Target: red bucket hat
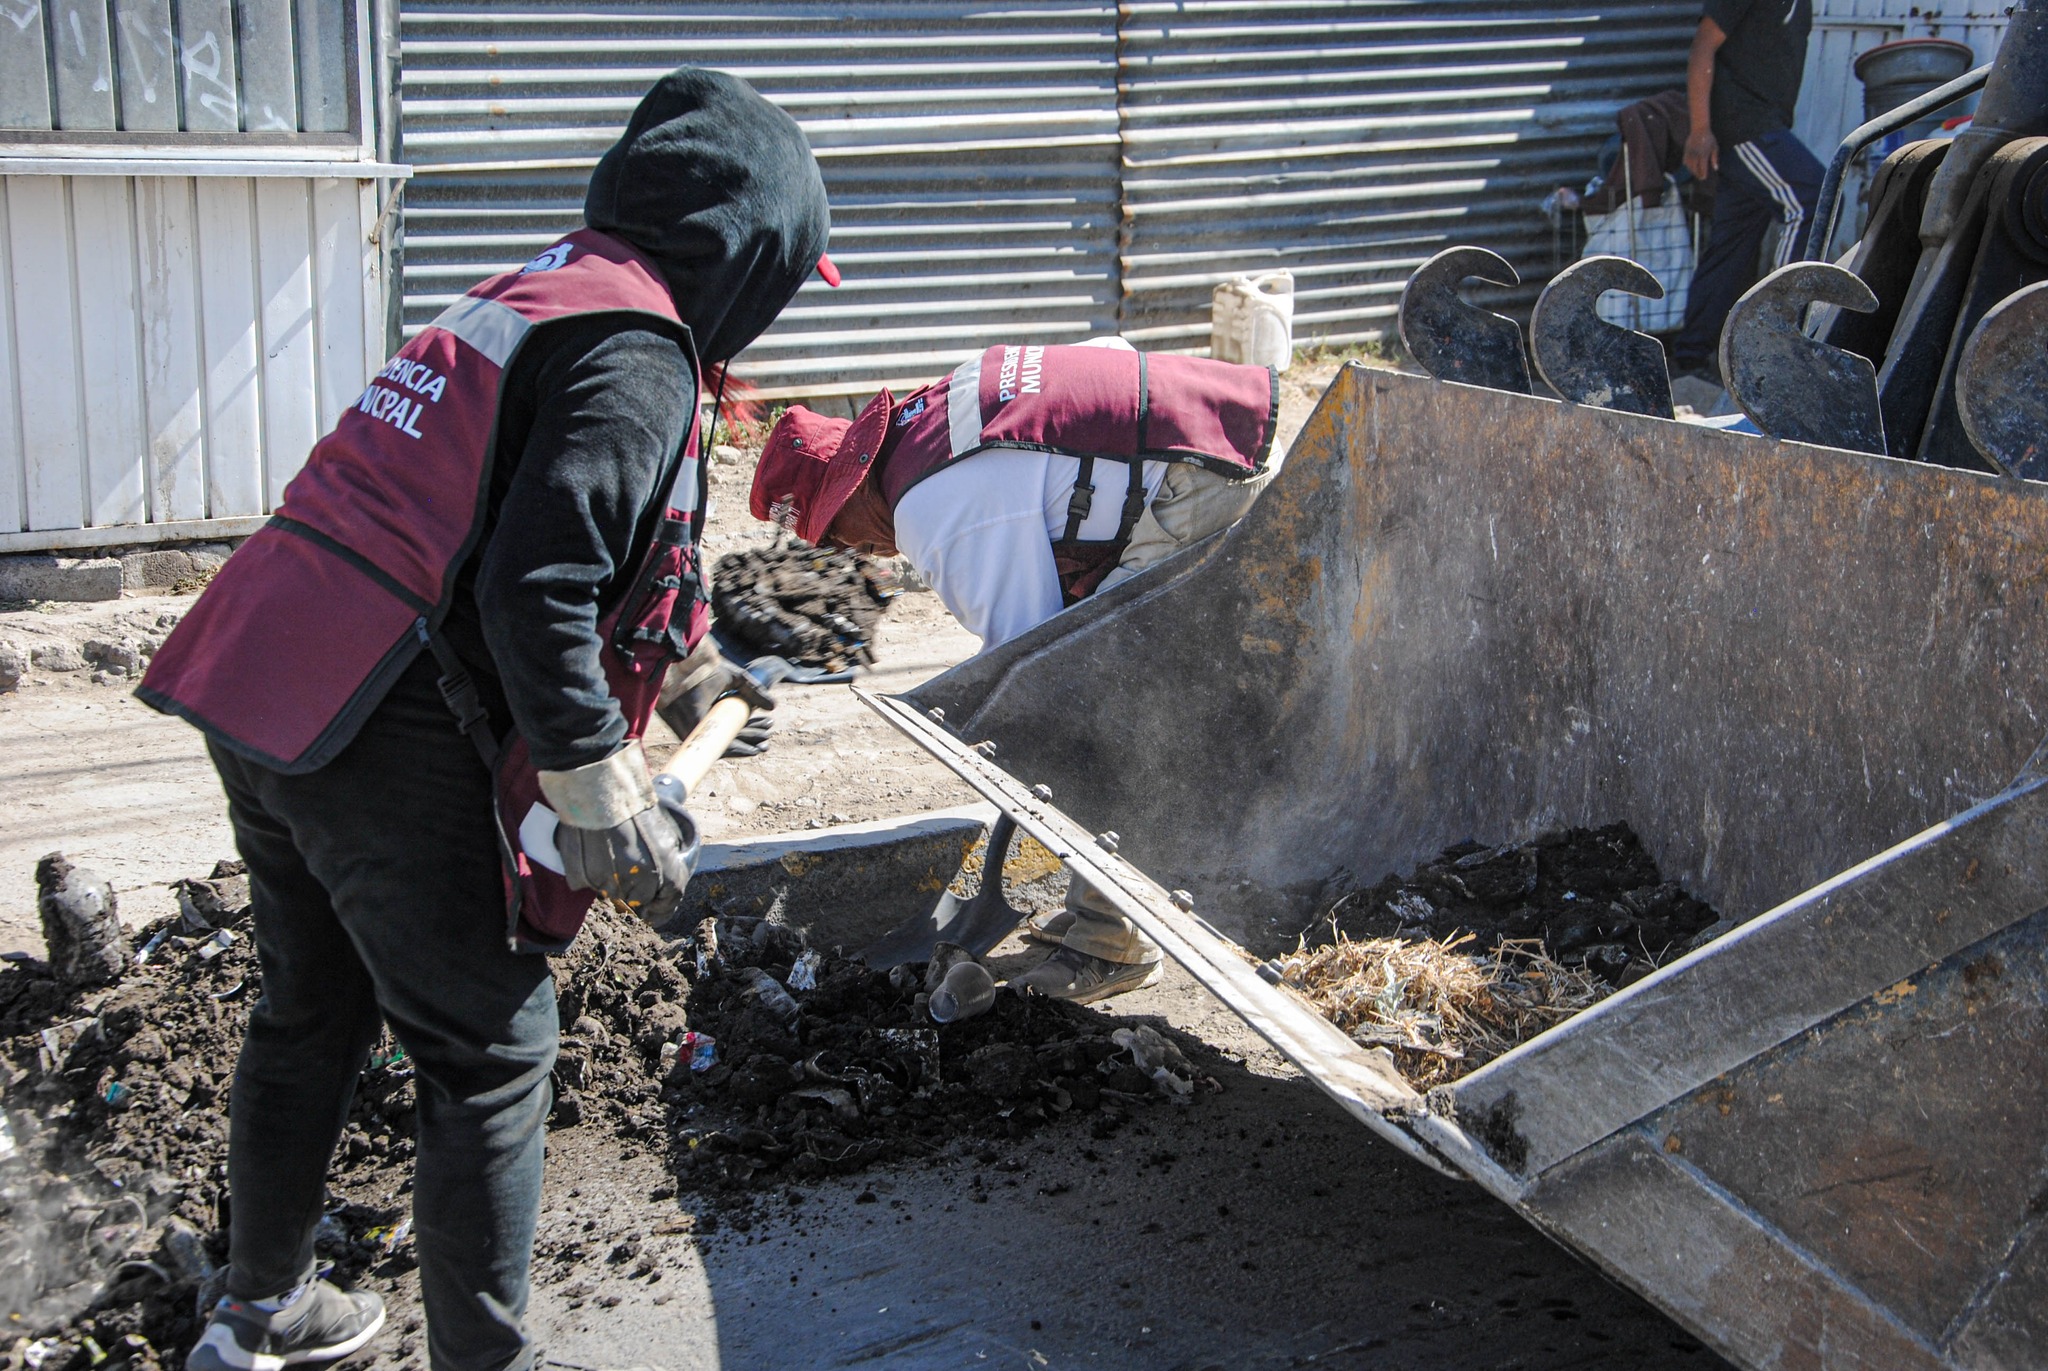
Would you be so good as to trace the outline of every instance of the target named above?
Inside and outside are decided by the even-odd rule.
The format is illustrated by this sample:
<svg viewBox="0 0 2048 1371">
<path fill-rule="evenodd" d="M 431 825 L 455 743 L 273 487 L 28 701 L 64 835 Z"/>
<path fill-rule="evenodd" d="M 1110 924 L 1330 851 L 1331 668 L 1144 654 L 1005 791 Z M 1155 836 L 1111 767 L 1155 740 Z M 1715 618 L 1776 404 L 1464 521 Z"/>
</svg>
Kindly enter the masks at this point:
<svg viewBox="0 0 2048 1371">
<path fill-rule="evenodd" d="M 874 469 L 886 435 L 894 397 L 885 388 L 851 421 L 830 418 L 792 404 L 771 430 L 758 463 L 750 495 L 750 509 L 755 518 L 773 522 L 812 544 L 821 543 L 829 525 Z"/>
</svg>

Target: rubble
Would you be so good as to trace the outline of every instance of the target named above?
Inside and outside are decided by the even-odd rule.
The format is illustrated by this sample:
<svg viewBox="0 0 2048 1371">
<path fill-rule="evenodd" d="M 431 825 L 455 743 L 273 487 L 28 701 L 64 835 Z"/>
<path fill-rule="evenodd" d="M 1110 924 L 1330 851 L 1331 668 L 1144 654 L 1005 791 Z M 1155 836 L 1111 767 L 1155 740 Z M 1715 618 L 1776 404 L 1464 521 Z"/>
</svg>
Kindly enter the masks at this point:
<svg viewBox="0 0 2048 1371">
<path fill-rule="evenodd" d="M 91 872 L 76 867 L 57 851 L 38 860 L 36 871 L 39 910 L 51 969 L 59 983 L 69 988 L 107 985 L 120 975 L 125 959 L 123 932 L 112 887 Z"/>
<path fill-rule="evenodd" d="M 835 671 L 874 662 L 874 639 L 880 620 L 899 590 L 895 573 L 882 562 L 846 551 L 818 548 L 791 538 L 773 546 L 730 553 L 717 560 L 713 576 L 713 606 L 719 629 L 745 645 L 751 655 L 777 655 L 796 663 Z"/>
<path fill-rule="evenodd" d="M 634 917 L 602 905 L 555 969 L 561 1037 L 551 1129 L 575 1129 L 663 1158 L 710 1232 L 726 1212 L 735 1226 L 772 1190 L 881 1163 L 985 1148 L 1069 1121 L 1093 1138 L 1113 1137 L 1140 1109 L 1188 1099 L 1209 1050 L 1168 1030 L 1143 1027 L 1127 1047 L 1114 1034 L 1131 1021 L 1003 990 L 977 1019 L 940 1026 L 925 1011 L 922 968 L 898 988 L 887 974 L 802 943 L 794 931 L 772 919 L 714 918 L 682 942 L 669 942 Z M 12 1316 L 16 1362 L 33 1346 L 41 1371 L 83 1371 L 117 1362 L 139 1371 L 179 1365 L 219 1287 L 228 1206 L 226 1101 L 248 1012 L 261 993 L 261 970 L 247 926 L 247 880 L 238 863 L 220 862 L 209 876 L 177 882 L 181 912 L 116 939 L 113 984 L 65 981 L 53 962 L 10 962 L 0 974 L 0 1226 L 17 1239 L 0 1252 L 0 1301 Z M 316 1236 L 317 1257 L 339 1283 L 375 1289 L 393 1301 L 397 1363 L 419 1352 L 409 1217 L 415 1107 L 412 1061 L 388 1036 L 368 1057 L 330 1175 L 328 1204 Z M 73 903 L 111 892 L 54 856 L 45 863 L 53 888 Z M 568 1279 L 585 1258 L 548 1250 L 548 1279 Z M 624 1232 L 584 1236 L 595 1264 Z M 1156 1057 L 1186 1066 L 1174 1082 L 1158 1081 Z"/>
</svg>

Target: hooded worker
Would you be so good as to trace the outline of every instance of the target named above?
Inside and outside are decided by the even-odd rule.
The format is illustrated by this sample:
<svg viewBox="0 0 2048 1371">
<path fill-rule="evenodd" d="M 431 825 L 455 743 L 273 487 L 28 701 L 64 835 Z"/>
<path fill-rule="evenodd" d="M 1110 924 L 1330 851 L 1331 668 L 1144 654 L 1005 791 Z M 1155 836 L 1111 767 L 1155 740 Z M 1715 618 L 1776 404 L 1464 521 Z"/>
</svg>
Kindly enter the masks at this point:
<svg viewBox="0 0 2048 1371">
<path fill-rule="evenodd" d="M 885 389 L 850 423 L 792 406 L 766 441 L 751 492 L 751 510 L 809 541 L 908 558 L 959 621 L 990 648 L 1231 524 L 1249 509 L 1276 469 L 1271 452 L 1277 418 L 1277 379 L 1273 370 L 1178 355 L 1141 353 L 1115 337 L 1078 345 L 997 345 L 899 402 Z M 1080 1003 L 1140 988 L 1159 968 L 1160 949 L 1078 878 L 1063 911 L 1032 927 L 1026 935 L 1058 946 L 1050 958 L 1010 982 L 1015 987 Z"/>
<path fill-rule="evenodd" d="M 707 620 L 698 546 L 704 509 L 697 434 L 702 368 L 734 357 L 772 321 L 815 267 L 832 284 L 825 190 L 798 125 L 734 77 L 684 67 L 658 82 L 591 176 L 581 228 L 460 298 L 403 348 L 314 450 L 273 519 L 236 553 L 155 658 L 138 694 L 204 729 L 251 882 L 262 983 L 232 1087 L 229 1280 L 187 1367 L 239 1371 L 344 1356 L 367 1343 L 384 1320 L 380 1301 L 315 1280 L 313 1238 L 327 1167 L 379 1023 L 387 1023 L 413 1062 L 419 1095 L 413 1212 L 432 1365 L 439 1371 L 498 1371 L 532 1364 L 523 1326 L 558 1017 L 546 952 L 568 945 L 597 891 L 660 919 L 677 903 L 694 846 L 685 813 L 658 803 L 639 740 L 667 666 L 703 635 Z"/>
</svg>

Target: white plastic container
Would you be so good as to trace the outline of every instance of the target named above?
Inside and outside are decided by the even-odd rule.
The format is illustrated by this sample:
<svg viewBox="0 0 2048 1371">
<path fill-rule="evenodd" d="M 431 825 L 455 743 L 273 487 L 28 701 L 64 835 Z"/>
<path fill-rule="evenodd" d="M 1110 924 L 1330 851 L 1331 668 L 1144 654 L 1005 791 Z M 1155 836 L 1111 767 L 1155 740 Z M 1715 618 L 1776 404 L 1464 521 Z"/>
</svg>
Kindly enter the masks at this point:
<svg viewBox="0 0 2048 1371">
<path fill-rule="evenodd" d="M 1283 270 L 1252 276 L 1241 276 L 1216 286 L 1212 295 L 1212 357 L 1224 361 L 1273 367 L 1284 372 L 1291 363 L 1294 280 L 1290 272 Z"/>
</svg>

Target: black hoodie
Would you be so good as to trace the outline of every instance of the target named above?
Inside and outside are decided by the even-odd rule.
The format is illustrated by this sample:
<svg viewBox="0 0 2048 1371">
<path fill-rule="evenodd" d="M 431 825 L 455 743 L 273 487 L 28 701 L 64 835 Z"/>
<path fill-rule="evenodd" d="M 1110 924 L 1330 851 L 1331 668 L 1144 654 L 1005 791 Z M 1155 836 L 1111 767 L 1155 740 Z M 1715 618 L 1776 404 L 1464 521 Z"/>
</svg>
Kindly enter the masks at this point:
<svg viewBox="0 0 2048 1371">
<path fill-rule="evenodd" d="M 625 586 L 666 494 L 657 487 L 687 432 L 698 399 L 689 359 L 673 338 L 605 316 L 584 316 L 534 329 L 504 376 L 484 535 L 465 567 L 443 632 L 472 670 L 499 731 L 516 721 L 541 769 L 563 770 L 603 759 L 623 745 L 626 724 L 602 677 L 596 624 Z M 729 360 L 768 326 L 808 276 L 825 247 L 829 222 L 822 180 L 797 124 L 732 76 L 684 67 L 662 79 L 641 102 L 625 133 L 594 171 L 584 209 L 587 224 L 627 240 L 657 261 L 705 363 Z M 400 688 L 431 692 L 435 671 L 425 659 Z"/>
</svg>

